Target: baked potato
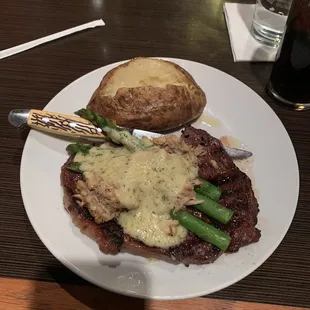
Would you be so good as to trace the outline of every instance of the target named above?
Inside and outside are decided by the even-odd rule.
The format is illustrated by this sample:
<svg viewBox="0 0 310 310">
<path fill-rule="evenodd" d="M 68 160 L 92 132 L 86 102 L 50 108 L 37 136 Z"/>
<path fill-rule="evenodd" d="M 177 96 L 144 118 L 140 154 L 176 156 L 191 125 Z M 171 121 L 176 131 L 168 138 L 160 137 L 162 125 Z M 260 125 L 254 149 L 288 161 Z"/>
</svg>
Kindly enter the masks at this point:
<svg viewBox="0 0 310 310">
<path fill-rule="evenodd" d="M 102 116 L 115 121 L 117 125 L 127 127 L 160 132 L 179 127 L 190 122 L 200 116 L 206 104 L 206 95 L 188 72 L 176 64 L 171 62 L 158 59 L 146 58 L 136 58 L 115 68 L 108 72 L 103 78 L 99 86 L 93 94 L 87 107 L 96 112 Z"/>
</svg>

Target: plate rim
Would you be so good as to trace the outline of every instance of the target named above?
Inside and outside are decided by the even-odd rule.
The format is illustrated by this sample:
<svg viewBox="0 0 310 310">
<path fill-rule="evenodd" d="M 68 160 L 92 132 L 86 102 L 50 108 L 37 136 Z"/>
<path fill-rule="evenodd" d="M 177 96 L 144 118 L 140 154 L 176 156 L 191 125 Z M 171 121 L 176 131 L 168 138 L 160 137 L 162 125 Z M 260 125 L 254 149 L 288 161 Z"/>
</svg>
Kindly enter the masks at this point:
<svg viewBox="0 0 310 310">
<path fill-rule="evenodd" d="M 298 205 L 300 190 L 300 175 L 297 154 L 289 134 L 280 118 L 265 100 L 249 86 L 233 76 L 223 71 L 206 64 L 199 62 L 185 59 L 177 58 L 155 56 L 151 56 L 147 58 L 163 59 L 174 62 L 175 61 L 197 64 L 210 68 L 228 76 L 244 86 L 253 93 L 266 104 L 266 108 L 277 118 L 282 128 L 283 133 L 285 133 L 289 141 L 296 168 L 297 179 L 296 188 L 297 195 L 293 215 L 284 231 L 283 236 L 274 243 L 265 254 L 258 264 L 253 265 L 253 267 L 247 269 L 247 271 L 234 278 L 230 281 L 226 282 L 222 285 L 218 285 L 215 289 L 208 290 L 207 294 L 204 290 L 195 293 L 178 296 L 156 296 L 149 294 L 140 294 L 127 290 L 118 290 L 114 288 L 98 282 L 78 268 L 64 257 L 51 245 L 47 239 L 43 237 L 35 220 L 33 220 L 30 214 L 30 208 L 26 208 L 25 198 L 26 196 L 23 189 L 22 179 L 25 157 L 27 146 L 30 140 L 29 137 L 35 130 L 31 129 L 24 145 L 20 165 L 20 186 L 21 194 L 25 211 L 30 222 L 38 237 L 52 255 L 67 268 L 85 280 L 97 286 L 109 291 L 127 296 L 155 300 L 178 300 L 203 296 L 208 295 L 226 288 L 238 282 L 249 275 L 257 269 L 272 255 L 282 242 L 290 227 L 295 216 Z M 133 58 L 130 59 L 122 60 L 99 67 L 83 75 L 72 81 L 55 94 L 44 107 L 43 110 L 48 109 L 48 105 L 61 93 L 71 86 L 74 83 L 84 79 L 89 75 L 90 75 L 109 66 L 114 67 L 133 59 Z"/>
</svg>

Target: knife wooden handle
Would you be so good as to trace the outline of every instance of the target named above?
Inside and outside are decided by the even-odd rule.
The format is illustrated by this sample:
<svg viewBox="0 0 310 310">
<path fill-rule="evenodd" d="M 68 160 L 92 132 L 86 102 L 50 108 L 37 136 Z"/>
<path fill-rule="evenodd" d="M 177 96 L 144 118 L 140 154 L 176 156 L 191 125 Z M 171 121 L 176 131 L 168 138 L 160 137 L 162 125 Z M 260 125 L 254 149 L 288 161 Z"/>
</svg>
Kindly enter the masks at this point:
<svg viewBox="0 0 310 310">
<path fill-rule="evenodd" d="M 58 135 L 75 137 L 96 138 L 103 138 L 105 137 L 101 130 L 88 121 L 84 119 L 77 116 L 66 115 L 64 114 L 58 113 L 39 110 L 31 110 L 28 118 L 27 123 L 31 128 L 35 129 L 49 133 Z"/>
</svg>

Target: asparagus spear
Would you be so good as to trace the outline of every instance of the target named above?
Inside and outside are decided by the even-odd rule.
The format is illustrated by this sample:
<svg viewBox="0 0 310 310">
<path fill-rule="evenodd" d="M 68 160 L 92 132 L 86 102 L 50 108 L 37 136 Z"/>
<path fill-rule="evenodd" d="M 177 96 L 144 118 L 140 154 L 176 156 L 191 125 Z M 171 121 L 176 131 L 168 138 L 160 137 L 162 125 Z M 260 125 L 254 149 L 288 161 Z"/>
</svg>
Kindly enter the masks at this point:
<svg viewBox="0 0 310 310">
<path fill-rule="evenodd" d="M 73 163 L 69 164 L 67 168 L 72 171 L 75 172 L 79 173 L 83 173 L 80 169 L 80 167 L 81 163 L 77 162 L 71 162 Z"/>
<path fill-rule="evenodd" d="M 233 211 L 223 206 L 209 198 L 204 196 L 197 193 L 196 196 L 197 200 L 203 200 L 203 203 L 196 205 L 192 206 L 205 214 L 213 218 L 219 222 L 223 224 L 227 224 L 230 220 L 233 214 Z"/>
<path fill-rule="evenodd" d="M 96 126 L 101 128 L 102 129 L 106 127 L 112 129 L 119 130 L 119 129 L 114 123 L 109 120 L 102 117 L 95 112 L 92 111 L 86 108 L 82 108 L 74 113 L 85 119 L 89 120 L 93 124 Z"/>
<path fill-rule="evenodd" d="M 80 152 L 84 154 L 87 154 L 92 147 L 91 145 L 77 143 L 75 144 L 69 144 L 66 149 L 69 154 L 72 155 L 77 153 Z"/>
<path fill-rule="evenodd" d="M 214 245 L 223 251 L 225 251 L 228 249 L 231 239 L 229 235 L 224 232 L 201 220 L 185 211 L 181 211 L 175 212 L 171 211 L 171 217 L 176 220 L 178 220 L 181 225 L 202 239 L 211 244 Z"/>
<path fill-rule="evenodd" d="M 108 120 L 100 116 L 96 113 L 88 109 L 80 109 L 74 113 L 81 117 L 88 120 L 93 124 L 98 127 L 102 129 L 112 141 L 118 144 L 122 144 L 131 151 L 134 151 L 138 149 L 145 149 L 151 145 L 145 143 L 141 140 L 137 138 L 132 136 L 129 132 L 125 131 L 121 131 L 117 126 Z M 180 211 L 176 213 L 171 212 L 171 216 L 176 219 L 178 219 L 183 226 L 197 235 L 206 241 L 217 246 L 224 251 L 228 248 L 230 241 L 230 237 L 223 232 L 204 222 L 193 216 L 185 211 Z M 79 167 L 79 163 L 74 163 L 69 166 L 69 170 L 70 169 L 77 172 L 80 171 Z"/>
<path fill-rule="evenodd" d="M 204 180 L 202 185 L 198 185 L 194 187 L 196 193 L 198 193 L 202 195 L 210 198 L 215 201 L 218 201 L 221 195 L 221 189 L 214 185 Z"/>
<path fill-rule="evenodd" d="M 96 113 L 88 109 L 80 109 L 74 113 L 81 117 L 90 121 L 94 125 L 102 129 L 102 131 L 106 133 L 109 138 L 115 143 L 123 145 L 131 151 L 135 151 L 139 149 L 145 149 L 151 145 L 145 143 L 141 140 L 136 137 L 132 136 L 129 132 L 120 130 L 117 126 L 110 121 L 100 116 Z"/>
</svg>

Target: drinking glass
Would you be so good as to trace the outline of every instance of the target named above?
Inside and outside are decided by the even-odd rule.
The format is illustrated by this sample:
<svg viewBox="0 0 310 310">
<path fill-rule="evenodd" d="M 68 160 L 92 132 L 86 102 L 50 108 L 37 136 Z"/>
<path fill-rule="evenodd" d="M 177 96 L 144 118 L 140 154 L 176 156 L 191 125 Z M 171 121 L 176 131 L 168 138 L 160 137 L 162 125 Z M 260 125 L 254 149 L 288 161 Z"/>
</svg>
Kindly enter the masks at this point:
<svg viewBox="0 0 310 310">
<path fill-rule="evenodd" d="M 267 88 L 269 94 L 280 103 L 288 108 L 300 111 L 310 109 L 310 0 L 294 0 L 289 15 L 286 25 L 286 30 L 277 53 Z"/>
<path fill-rule="evenodd" d="M 257 0 L 251 30 L 253 37 L 260 42 L 273 47 L 278 47 L 281 40 L 287 18 L 289 11 L 291 6 L 292 0 Z"/>
</svg>

